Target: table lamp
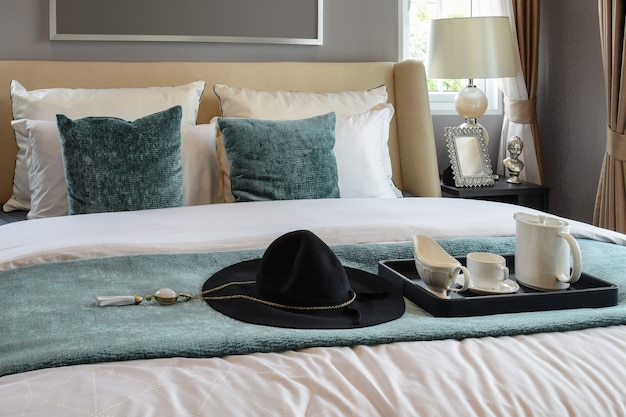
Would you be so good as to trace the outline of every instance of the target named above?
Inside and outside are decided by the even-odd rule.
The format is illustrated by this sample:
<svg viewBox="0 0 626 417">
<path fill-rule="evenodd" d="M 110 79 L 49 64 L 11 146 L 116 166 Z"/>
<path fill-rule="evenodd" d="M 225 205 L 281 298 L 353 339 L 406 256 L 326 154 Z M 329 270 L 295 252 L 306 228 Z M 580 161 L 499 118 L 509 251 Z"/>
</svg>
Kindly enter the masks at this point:
<svg viewBox="0 0 626 417">
<path fill-rule="evenodd" d="M 468 85 L 457 93 L 455 100 L 456 111 L 466 120 L 460 127 L 479 127 L 483 129 L 485 142 L 488 143 L 487 130 L 476 121 L 487 110 L 488 100 L 484 93 L 473 83 L 474 79 L 511 77 L 517 74 L 513 40 L 508 17 L 501 16 L 482 17 L 450 18 L 431 20 L 427 59 L 427 70 L 429 78 L 440 79 L 469 79 Z"/>
</svg>

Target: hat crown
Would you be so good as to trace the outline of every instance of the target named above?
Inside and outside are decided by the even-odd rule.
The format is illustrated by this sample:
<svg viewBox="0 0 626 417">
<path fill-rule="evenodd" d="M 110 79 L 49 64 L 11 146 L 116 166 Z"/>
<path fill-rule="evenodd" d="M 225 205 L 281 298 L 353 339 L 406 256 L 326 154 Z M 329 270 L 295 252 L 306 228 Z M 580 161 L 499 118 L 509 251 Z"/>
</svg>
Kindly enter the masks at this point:
<svg viewBox="0 0 626 417">
<path fill-rule="evenodd" d="M 340 304 L 348 300 L 352 295 L 350 284 L 344 268 L 335 254 L 321 239 L 311 232 L 306 230 L 300 230 L 285 234 L 275 240 L 267 249 L 262 259 L 256 278 L 259 293 L 268 299 L 278 303 L 311 307 Z"/>
</svg>

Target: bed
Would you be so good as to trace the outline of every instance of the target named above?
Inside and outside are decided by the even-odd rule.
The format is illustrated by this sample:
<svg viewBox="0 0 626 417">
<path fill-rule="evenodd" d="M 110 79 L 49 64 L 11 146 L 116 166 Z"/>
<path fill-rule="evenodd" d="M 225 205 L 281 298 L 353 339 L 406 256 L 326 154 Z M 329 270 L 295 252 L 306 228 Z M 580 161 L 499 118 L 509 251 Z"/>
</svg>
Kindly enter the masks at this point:
<svg viewBox="0 0 626 417">
<path fill-rule="evenodd" d="M 377 273 L 380 260 L 412 258 L 412 236 L 427 234 L 455 257 L 479 250 L 507 254 L 515 252 L 515 212 L 542 214 L 536 210 L 497 202 L 441 198 L 436 153 L 423 64 L 415 61 L 396 63 L 223 63 L 155 62 L 147 63 L 2 61 L 0 71 L 0 196 L 8 213 L 23 212 L 28 219 L 0 226 L 0 281 L 3 285 L 0 327 L 0 415 L 47 416 L 337 415 L 382 416 L 400 415 L 519 416 L 626 416 L 626 279 L 621 262 L 626 258 L 626 236 L 569 219 L 568 223 L 583 252 L 583 271 L 618 285 L 617 306 L 449 318 L 434 317 L 406 299 L 406 312 L 397 320 L 358 329 L 298 329 L 248 324 L 218 313 L 196 298 L 166 306 L 150 301 L 119 307 L 97 307 L 97 295 L 151 295 L 164 286 L 194 295 L 214 273 L 239 262 L 262 257 L 267 246 L 292 230 L 310 230 L 327 244 L 344 265 Z M 177 120 L 162 146 L 176 136 L 178 148 L 156 148 L 174 171 L 151 172 L 137 188 L 125 180 L 123 194 L 151 188 L 139 207 L 128 208 L 109 191 L 89 194 L 95 187 L 90 160 L 70 154 L 81 121 L 104 123 L 112 130 L 136 120 L 164 123 L 164 132 Z M 240 171 L 252 157 L 241 149 L 243 161 L 236 158 L 230 134 L 265 132 L 264 141 L 285 136 L 278 153 L 292 152 L 290 139 L 317 125 L 334 141 L 321 152 L 336 163 L 335 183 L 316 194 L 265 194 L 267 187 L 249 189 L 241 178 L 259 171 L 256 165 Z M 142 205 L 167 189 L 176 194 L 176 204 L 168 204 Z M 320 165 L 310 172 L 296 168 L 297 177 L 322 177 Z M 140 165 L 118 149 L 114 159 Z M 99 154 L 111 151 L 94 142 L 88 142 Z M 286 176 L 269 158 L 264 163 Z M 366 152 L 354 137 L 369 144 Z M 151 167 L 142 165 L 138 176 Z"/>
</svg>

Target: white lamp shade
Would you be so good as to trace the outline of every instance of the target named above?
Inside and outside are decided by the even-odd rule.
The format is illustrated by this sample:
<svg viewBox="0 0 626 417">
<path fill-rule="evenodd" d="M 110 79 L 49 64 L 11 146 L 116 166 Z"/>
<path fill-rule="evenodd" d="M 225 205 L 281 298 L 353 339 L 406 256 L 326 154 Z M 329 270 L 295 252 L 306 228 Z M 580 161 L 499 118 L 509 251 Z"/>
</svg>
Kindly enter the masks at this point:
<svg viewBox="0 0 626 417">
<path fill-rule="evenodd" d="M 514 52 L 514 46 L 508 17 L 478 17 L 435 19 L 431 20 L 427 62 L 427 70 L 429 78 L 444 79 L 474 79 L 511 77 L 516 75 L 516 62 Z"/>
</svg>

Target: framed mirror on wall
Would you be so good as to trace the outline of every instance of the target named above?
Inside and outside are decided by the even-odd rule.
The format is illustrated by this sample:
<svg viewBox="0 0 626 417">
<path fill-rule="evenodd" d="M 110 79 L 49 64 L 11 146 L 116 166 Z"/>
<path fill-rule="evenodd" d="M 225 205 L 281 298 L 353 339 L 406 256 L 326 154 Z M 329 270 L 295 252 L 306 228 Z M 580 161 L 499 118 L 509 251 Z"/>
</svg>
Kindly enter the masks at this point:
<svg viewBox="0 0 626 417">
<path fill-rule="evenodd" d="M 448 127 L 444 129 L 447 147 L 451 165 L 452 174 L 455 186 L 462 187 L 490 186 L 494 184 L 494 178 L 487 146 L 483 134 L 483 128 L 453 127 Z"/>
</svg>

